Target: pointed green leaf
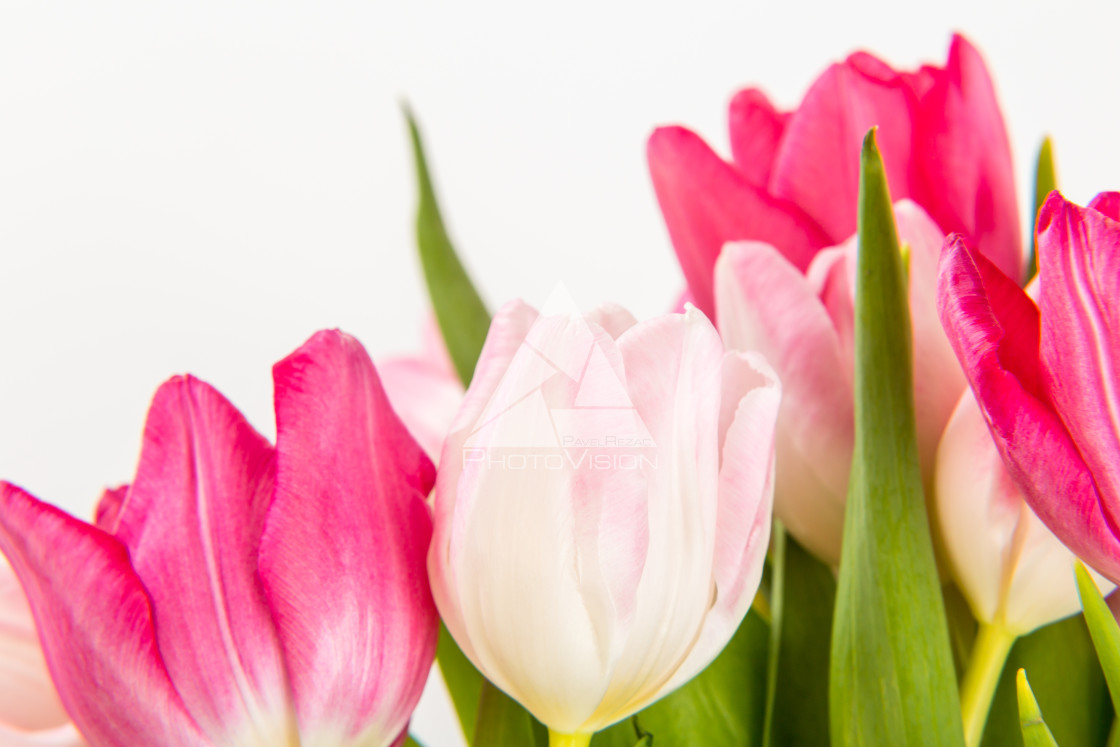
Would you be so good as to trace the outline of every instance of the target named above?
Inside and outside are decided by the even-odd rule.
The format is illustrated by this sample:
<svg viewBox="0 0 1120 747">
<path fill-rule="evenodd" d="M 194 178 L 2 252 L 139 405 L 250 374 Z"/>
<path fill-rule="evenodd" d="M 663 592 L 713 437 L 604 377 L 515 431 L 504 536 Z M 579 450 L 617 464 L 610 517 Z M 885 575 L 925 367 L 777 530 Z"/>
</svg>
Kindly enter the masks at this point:
<svg viewBox="0 0 1120 747">
<path fill-rule="evenodd" d="M 445 229 L 429 172 L 419 128 L 410 111 L 405 107 L 413 148 L 419 195 L 416 223 L 419 253 L 434 311 L 447 349 L 459 377 L 465 386 L 469 384 L 490 324 L 490 315 L 458 257 Z"/>
<path fill-rule="evenodd" d="M 964 742 L 952 653 L 926 511 L 916 443 L 908 294 L 885 174 L 872 129 L 865 138 L 861 160 L 858 229 L 859 238 L 855 308 L 855 445 L 847 506 L 833 630 L 830 675 L 831 742 L 835 745 L 958 746 Z"/>
<path fill-rule="evenodd" d="M 405 747 L 423 747 L 415 738 L 408 734 L 404 743 Z"/>
<path fill-rule="evenodd" d="M 995 696 L 982 743 L 983 747 L 1014 747 L 1022 744 L 1016 689 L 1016 673 L 1021 668 L 1030 672 L 1033 693 L 1047 717 L 1047 723 L 1059 744 L 1101 747 L 1106 743 L 1109 725 L 1113 719 L 1113 710 L 1103 676 L 1083 616 L 1077 615 L 1044 627 L 1018 640 L 1012 650 Z"/>
<path fill-rule="evenodd" d="M 481 747 L 532 747 L 538 743 L 532 717 L 515 701 L 487 680 L 483 686 L 478 706 L 475 731 L 471 744 Z"/>
<path fill-rule="evenodd" d="M 1022 736 L 1025 747 L 1057 747 L 1058 743 L 1043 719 L 1042 714 L 1032 692 L 1026 676 L 1025 670 L 1019 669 L 1017 673 L 1017 685 L 1018 703 Z"/>
<path fill-rule="evenodd" d="M 1029 230 L 1031 238 L 1031 246 L 1023 285 L 1027 285 L 1037 272 L 1037 245 L 1036 226 L 1039 213 L 1049 193 L 1057 188 L 1057 179 L 1051 139 L 1047 136 L 1041 144 L 1036 161 L 1034 189 L 1034 203 Z"/>
<path fill-rule="evenodd" d="M 1099 589 L 1083 564 L 1079 560 L 1075 567 L 1079 592 L 1086 622 L 1104 674 L 1116 712 L 1120 714 L 1120 627 L 1100 593 Z"/>
<path fill-rule="evenodd" d="M 669 747 L 677 745 L 703 745 L 707 747 L 740 747 L 760 744 L 763 724 L 769 627 L 753 609 L 747 616 L 726 648 L 708 667 L 689 683 L 639 713 L 638 718 L 642 732 L 652 735 L 654 744 Z M 591 747 L 634 747 L 636 736 L 633 722 L 626 720 L 596 735 Z"/>
<path fill-rule="evenodd" d="M 776 522 L 772 546 L 773 568 L 768 686 L 763 745 L 827 745 L 829 738 L 828 702 L 829 653 L 836 584 L 831 570 L 807 552 Z"/>
</svg>

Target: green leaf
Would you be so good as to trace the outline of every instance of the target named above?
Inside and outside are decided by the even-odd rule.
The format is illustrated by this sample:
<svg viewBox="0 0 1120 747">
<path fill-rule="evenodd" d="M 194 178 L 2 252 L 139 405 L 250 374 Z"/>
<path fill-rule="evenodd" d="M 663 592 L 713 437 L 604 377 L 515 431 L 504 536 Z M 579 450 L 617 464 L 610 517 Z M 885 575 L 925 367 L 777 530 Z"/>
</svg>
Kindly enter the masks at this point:
<svg viewBox="0 0 1120 747">
<path fill-rule="evenodd" d="M 424 747 L 415 738 L 408 734 L 404 743 L 405 747 Z"/>
<path fill-rule="evenodd" d="M 1109 689 L 1115 711 L 1120 714 L 1120 627 L 1100 593 L 1099 589 L 1083 564 L 1079 560 L 1075 566 L 1078 588 L 1086 622 Z"/>
<path fill-rule="evenodd" d="M 1022 737 L 1025 747 L 1057 747 L 1058 743 L 1042 718 L 1042 714 L 1032 692 L 1026 676 L 1025 670 L 1019 669 L 1017 673 L 1017 688 L 1019 712 Z"/>
<path fill-rule="evenodd" d="M 859 243 L 855 300 L 855 444 L 847 505 L 833 630 L 829 687 L 831 739 L 833 745 L 907 746 L 962 745 L 963 734 L 952 652 L 929 528 L 917 453 L 912 378 L 912 362 L 907 285 L 883 166 L 872 129 L 864 140 L 861 162 L 858 227 Z"/>
<path fill-rule="evenodd" d="M 1083 616 L 1077 615 L 1044 627 L 1020 639 L 1013 647 L 996 693 L 982 743 L 983 747 L 1014 747 L 1022 744 L 1016 689 L 1016 672 L 1025 668 L 1031 675 L 1033 693 L 1047 716 L 1047 724 L 1060 744 L 1100 747 L 1105 744 L 1113 712 L 1106 685 Z"/>
<path fill-rule="evenodd" d="M 429 172 L 419 129 L 410 111 L 405 107 L 404 111 L 411 135 L 419 193 L 416 224 L 419 253 L 430 296 L 443 339 L 454 366 L 464 386 L 469 384 L 490 324 L 490 315 L 458 257 L 445 229 Z"/>
<path fill-rule="evenodd" d="M 776 522 L 772 547 L 773 575 L 767 703 L 763 745 L 827 745 L 829 740 L 828 697 L 829 653 L 836 584 L 831 570 L 807 552 Z"/>
<path fill-rule="evenodd" d="M 1031 215 L 1031 223 L 1029 229 L 1031 237 L 1031 246 L 1028 258 L 1024 282 L 1024 286 L 1032 280 L 1037 271 L 1037 245 L 1036 226 L 1039 213 L 1049 193 L 1057 188 L 1057 179 L 1051 139 L 1047 136 L 1041 144 L 1036 161 L 1034 188 L 1034 209 Z"/>
<path fill-rule="evenodd" d="M 483 686 L 479 702 L 474 734 L 471 744 L 481 747 L 532 747 L 537 743 L 537 736 L 532 717 L 515 701 L 487 680 Z M 547 743 L 547 734 L 541 746 Z"/>
<path fill-rule="evenodd" d="M 476 717 L 485 680 L 481 674 L 463 653 L 441 621 L 437 649 L 437 660 L 440 672 L 448 689 L 464 735 L 474 734 L 476 727 Z"/>
<path fill-rule="evenodd" d="M 699 745 L 707 747 L 740 747 L 759 744 L 762 734 L 765 700 L 767 655 L 769 628 L 756 612 L 752 609 L 722 653 L 692 681 L 640 712 L 637 717 L 642 732 L 653 737 L 652 743 L 664 747 Z M 643 734 L 637 734 L 633 723 L 628 719 L 596 735 L 591 747 L 633 747 Z"/>
</svg>

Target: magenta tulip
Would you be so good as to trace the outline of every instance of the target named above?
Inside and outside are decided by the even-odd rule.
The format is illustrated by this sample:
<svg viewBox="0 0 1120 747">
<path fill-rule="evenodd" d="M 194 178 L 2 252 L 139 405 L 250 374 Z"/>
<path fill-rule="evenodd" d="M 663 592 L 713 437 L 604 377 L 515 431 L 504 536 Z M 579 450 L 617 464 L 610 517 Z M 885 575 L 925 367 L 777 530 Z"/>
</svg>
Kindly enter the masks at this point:
<svg viewBox="0 0 1120 747">
<path fill-rule="evenodd" d="M 99 528 L 71 517 L 10 484 L 0 482 L 0 544 L 25 588 L 61 702 L 92 745 L 391 745 L 401 740 L 434 656 L 437 621 L 424 567 L 432 525 L 424 499 L 435 477 L 432 465 L 391 410 L 372 364 L 357 340 L 337 332 L 321 332 L 274 368 L 278 444 L 273 448 L 215 389 L 192 377 L 175 377 L 158 389 L 149 412 L 137 476 L 121 503 L 102 502 Z"/>
<path fill-rule="evenodd" d="M 795 267 L 804 272 L 820 249 L 845 242 L 856 230 L 860 142 L 870 127 L 879 125 L 878 137 L 893 198 L 914 200 L 933 218 L 943 233 L 961 232 L 1010 275 L 1019 272 L 1022 251 L 1009 141 L 986 67 L 977 51 L 963 37 L 954 36 L 945 68 L 925 66 L 915 72 L 899 72 L 867 53 L 857 53 L 826 70 L 810 88 L 796 112 L 779 112 L 757 88 L 741 91 L 732 101 L 729 118 L 732 161 L 723 160 L 693 132 L 678 126 L 658 129 L 647 144 L 652 181 L 674 246 L 696 305 L 710 315 L 714 312 L 713 269 L 725 242 L 754 239 L 774 246 Z"/>
<path fill-rule="evenodd" d="M 1120 193 L 1101 194 L 1086 208 L 1075 206 L 1055 191 L 1046 201 L 1038 221 L 1038 257 L 1040 296 L 1038 305 L 962 236 L 950 237 L 941 256 L 940 315 L 1008 470 L 1039 518 L 1076 554 L 1113 581 L 1120 580 L 1120 426 L 1120 286 Z"/>
</svg>

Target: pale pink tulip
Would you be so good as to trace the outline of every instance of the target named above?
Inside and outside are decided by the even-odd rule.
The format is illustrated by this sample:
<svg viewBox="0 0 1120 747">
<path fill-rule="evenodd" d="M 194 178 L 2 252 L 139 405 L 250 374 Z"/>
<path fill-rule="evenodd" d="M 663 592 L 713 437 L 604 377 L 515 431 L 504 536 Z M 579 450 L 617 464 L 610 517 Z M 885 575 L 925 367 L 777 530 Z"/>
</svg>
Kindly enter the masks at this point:
<svg viewBox="0 0 1120 747">
<path fill-rule="evenodd" d="M 60 699 L 78 727 L 92 745 L 391 745 L 401 740 L 434 656 L 437 619 L 423 567 L 432 524 L 424 500 L 434 477 L 432 465 L 393 414 L 369 358 L 356 340 L 337 332 L 321 332 L 274 368 L 278 440 L 273 449 L 218 392 L 196 378 L 176 377 L 159 388 L 149 413 L 137 476 L 122 503 L 103 502 L 99 517 L 112 533 L 69 516 L 12 485 L 0 482 L 0 548 L 9 558 L 27 594 Z"/>
<path fill-rule="evenodd" d="M 721 256 L 716 269 L 716 299 L 720 332 L 729 349 L 760 351 L 773 363 L 784 389 L 779 425 L 775 513 L 803 546 L 832 565 L 839 561 L 854 434 L 853 398 L 854 300 L 856 240 L 853 236 L 845 245 L 819 251 L 804 274 L 776 247 L 757 242 L 729 243 Z M 909 295 L 913 341 L 914 387 L 920 463 L 928 484 L 940 435 L 966 383 L 938 320 L 935 291 L 938 256 L 944 237 L 934 223 L 917 204 L 904 200 L 894 207 L 900 241 L 909 247 Z"/>
<path fill-rule="evenodd" d="M 627 716 L 691 679 L 719 653 L 742 621 L 756 591 L 769 538 L 774 428 L 780 396 L 777 379 L 759 354 L 726 352 L 714 328 L 696 308 L 641 323 L 616 306 L 586 316 L 564 311 L 541 314 L 517 301 L 496 314 L 472 383 L 444 448 L 436 490 L 435 531 L 428 562 L 434 593 L 448 630 L 480 671 L 556 732 L 587 735 Z"/>
<path fill-rule="evenodd" d="M 972 392 L 966 389 L 943 435 L 938 451 L 935 484 L 936 513 L 946 554 L 953 577 L 980 623 L 994 625 L 1017 637 L 1081 610 L 1073 569 L 1075 557 L 1033 513 L 1005 467 Z M 1103 593 L 1110 593 L 1113 584 L 1097 578 Z"/>
<path fill-rule="evenodd" d="M 725 161 L 694 133 L 681 127 L 661 127 L 650 138 L 647 151 L 652 180 L 676 252 L 697 305 L 708 314 L 714 313 L 713 270 L 722 248 L 728 241 L 753 240 L 773 245 L 794 267 L 805 272 L 820 249 L 844 242 L 856 229 L 860 144 L 867 130 L 875 125 L 892 196 L 918 202 L 944 233 L 962 232 L 1010 275 L 1019 272 L 1022 250 L 1009 142 L 988 72 L 978 52 L 962 36 L 953 37 L 945 67 L 925 66 L 915 72 L 899 72 L 863 51 L 829 67 L 813 84 L 795 112 L 779 112 L 757 88 L 741 91 L 731 102 L 729 122 L 732 160 Z"/>
<path fill-rule="evenodd" d="M 941 259 L 940 314 L 1009 472 L 1038 516 L 1072 551 L 1113 581 L 1120 581 L 1120 540 L 1117 536 L 1120 495 L 1120 285 L 1120 193 L 1101 194 L 1086 208 L 1077 207 L 1054 191 L 1043 206 L 1038 223 L 1038 255 L 1040 299 L 1038 304 L 961 236 L 948 239 Z"/>
<path fill-rule="evenodd" d="M 49 747 L 77 746 L 86 744 L 73 726 L 55 690 L 41 650 L 33 619 L 23 591 L 9 565 L 0 557 L 0 743 L 6 747 Z"/>
<path fill-rule="evenodd" d="M 445 438 L 463 398 L 464 389 L 454 369 L 434 320 L 430 320 L 425 329 L 422 352 L 416 355 L 393 357 L 378 361 L 378 370 L 385 390 L 393 407 L 410 432 L 432 460 L 437 462 Z"/>
</svg>

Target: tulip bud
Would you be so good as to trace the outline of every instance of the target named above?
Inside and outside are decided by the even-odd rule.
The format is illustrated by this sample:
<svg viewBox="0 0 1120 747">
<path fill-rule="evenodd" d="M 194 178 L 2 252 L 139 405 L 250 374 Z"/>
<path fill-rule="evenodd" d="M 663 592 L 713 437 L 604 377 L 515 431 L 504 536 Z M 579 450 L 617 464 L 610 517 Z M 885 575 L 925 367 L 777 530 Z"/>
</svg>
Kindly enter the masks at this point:
<svg viewBox="0 0 1120 747">
<path fill-rule="evenodd" d="M 954 577 L 980 623 L 994 624 L 1018 636 L 1080 611 L 1080 604 L 1073 571 L 1075 557 L 1033 513 L 1006 469 L 971 390 L 964 393 L 946 428 L 938 449 L 935 483 L 936 509 L 943 540 Z M 1113 587 L 1101 578 L 1096 578 L 1106 594 Z"/>
<path fill-rule="evenodd" d="M 780 390 L 772 370 L 758 353 L 726 353 L 713 325 L 695 308 L 639 323 L 616 306 L 585 316 L 566 311 L 541 313 L 514 301 L 496 315 L 471 385 L 443 450 L 436 490 L 434 535 L 428 563 L 434 595 L 445 623 L 463 651 L 485 675 L 556 733 L 588 735 L 628 716 L 676 688 L 701 671 L 727 643 L 748 610 L 759 582 L 770 529 L 774 433 Z"/>
</svg>

